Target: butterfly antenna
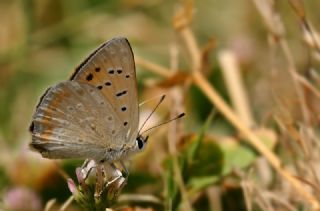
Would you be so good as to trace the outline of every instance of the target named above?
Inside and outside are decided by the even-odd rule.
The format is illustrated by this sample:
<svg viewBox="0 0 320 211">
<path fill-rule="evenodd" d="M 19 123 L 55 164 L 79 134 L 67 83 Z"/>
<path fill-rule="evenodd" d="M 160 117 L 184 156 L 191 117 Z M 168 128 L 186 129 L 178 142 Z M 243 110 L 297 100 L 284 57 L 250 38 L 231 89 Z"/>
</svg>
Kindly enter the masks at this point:
<svg viewBox="0 0 320 211">
<path fill-rule="evenodd" d="M 151 98 L 140 103 L 139 106 L 140 107 L 145 104 L 151 102 L 149 101 L 153 101 L 155 99 L 159 99 L 160 96 L 162 97 L 163 95 L 158 95 L 156 96 L 155 96 Z"/>
<path fill-rule="evenodd" d="M 181 118 L 186 115 L 184 114 L 186 113 L 182 113 L 177 116 L 167 121 L 161 123 L 157 125 L 151 127 L 141 133 L 142 134 L 153 129 L 163 125 L 171 122 Z"/>
<path fill-rule="evenodd" d="M 159 101 L 155 107 L 143 123 L 141 127 L 138 132 L 139 135 L 140 133 L 140 132 L 143 128 L 148 120 L 149 120 L 152 115 L 156 110 L 162 102 L 164 100 L 165 96 L 166 95 L 162 95 L 162 96 Z"/>
</svg>

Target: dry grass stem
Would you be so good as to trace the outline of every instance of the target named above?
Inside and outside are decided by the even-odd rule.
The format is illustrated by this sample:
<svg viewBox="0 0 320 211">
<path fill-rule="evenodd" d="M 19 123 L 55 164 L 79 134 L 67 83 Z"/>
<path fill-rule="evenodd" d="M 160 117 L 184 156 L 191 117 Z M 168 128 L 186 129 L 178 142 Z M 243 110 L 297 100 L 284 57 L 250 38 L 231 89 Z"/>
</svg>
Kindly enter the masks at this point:
<svg viewBox="0 0 320 211">
<path fill-rule="evenodd" d="M 160 199 L 152 195 L 138 194 L 122 194 L 121 196 L 120 194 L 118 201 L 121 202 L 134 202 L 132 201 L 141 202 L 146 202 L 150 203 L 161 204 L 162 202 Z"/>
<path fill-rule="evenodd" d="M 307 20 L 306 15 L 305 9 L 303 3 L 303 1 L 299 0 L 290 0 L 289 2 L 293 10 L 296 14 L 298 17 L 300 21 L 301 29 L 303 34 L 303 38 L 306 43 L 311 49 L 316 50 L 319 54 L 320 48 L 320 38 L 319 33 L 315 29 L 310 21 L 311 20 Z"/>
<path fill-rule="evenodd" d="M 189 27 L 185 27 L 179 31 L 186 45 L 191 57 L 192 61 L 192 70 L 195 71 L 200 71 L 202 66 L 201 63 L 202 63 L 201 60 L 202 60 L 201 51 L 198 47 L 194 36 L 190 28 Z"/>
<path fill-rule="evenodd" d="M 249 127 L 251 127 L 255 125 L 251 112 L 250 113 L 251 109 L 242 79 L 241 75 L 241 71 L 235 56 L 231 51 L 224 50 L 218 53 L 218 60 L 222 68 L 223 73 L 228 91 L 230 97 L 235 111 L 239 117 L 243 122 L 245 124 Z"/>
<path fill-rule="evenodd" d="M 280 38 L 284 36 L 285 32 L 285 30 L 281 20 L 279 14 L 276 13 L 274 9 L 274 1 L 272 0 L 252 0 L 257 9 L 262 17 L 267 28 L 276 38 Z"/>
<path fill-rule="evenodd" d="M 242 181 L 240 183 L 241 186 L 243 191 L 245 203 L 247 211 L 252 211 L 252 203 L 253 205 L 251 196 L 252 195 L 252 191 L 251 187 L 246 179 L 242 179 Z"/>
<path fill-rule="evenodd" d="M 298 74 L 296 74 L 296 77 L 299 82 L 312 93 L 318 98 L 320 98 L 320 91 L 318 89 L 302 76 Z"/>
<path fill-rule="evenodd" d="M 292 124 L 288 123 L 283 123 L 283 122 L 279 117 L 275 116 L 275 120 L 283 134 L 285 134 L 289 136 L 296 142 L 299 147 L 297 150 L 301 148 L 302 148 L 301 152 L 303 153 L 303 166 L 299 167 L 302 168 L 297 172 L 304 172 L 299 179 L 299 180 L 313 188 L 314 191 L 318 191 L 319 181 L 315 167 L 313 164 L 315 159 L 316 160 L 317 160 L 313 155 L 312 139 L 310 133 L 311 131 L 301 125 L 300 127 L 300 131 L 297 130 Z M 288 144 L 292 145 L 291 141 L 289 141 Z M 298 169 L 300 164 L 296 164 Z M 294 156 L 293 158 L 291 159 L 295 160 Z M 301 179 L 302 176 L 305 179 Z"/>
<path fill-rule="evenodd" d="M 302 28 L 303 38 L 305 42 L 310 48 L 314 50 L 318 53 L 320 52 L 320 36 L 318 32 L 318 31 L 315 30 L 311 23 L 310 23 L 305 20 L 302 23 Z"/>
<path fill-rule="evenodd" d="M 176 132 L 177 127 L 176 123 L 172 123 L 170 128 L 169 130 L 168 137 L 169 151 L 172 156 L 173 166 L 174 175 L 174 179 L 176 182 L 181 193 L 182 197 L 181 209 L 184 210 L 188 211 L 192 211 L 193 210 L 190 202 L 189 199 L 187 190 L 183 181 L 183 178 L 181 174 L 181 169 L 180 169 L 177 155 L 176 148 L 177 133 Z"/>
<path fill-rule="evenodd" d="M 169 77 L 173 75 L 173 72 L 172 74 L 171 70 L 157 64 L 151 62 L 145 59 L 136 56 L 135 59 L 135 61 L 136 65 L 140 65 L 141 67 L 145 68 L 150 71 L 158 75 L 165 77 Z"/>
<path fill-rule="evenodd" d="M 301 138 L 299 133 L 288 123 L 284 123 L 278 116 L 274 116 L 275 121 L 279 127 L 281 131 L 283 131 L 284 134 L 289 134 L 293 140 L 297 142 L 298 146 L 300 146 L 302 150 L 303 153 L 306 154 L 308 153 L 308 149 L 306 145 Z"/>
<path fill-rule="evenodd" d="M 303 2 L 302 0 L 289 0 L 289 2 L 295 12 L 298 16 L 299 18 L 304 19 L 305 19 L 305 11 L 304 7 Z"/>
<path fill-rule="evenodd" d="M 45 206 L 44 211 L 51 211 L 56 202 L 56 199 L 49 199 L 51 200 L 47 201 Z"/>
<path fill-rule="evenodd" d="M 294 76 L 297 72 L 294 62 L 293 57 L 287 42 L 284 37 L 285 31 L 280 15 L 275 11 L 274 4 L 274 0 L 252 0 L 264 21 L 265 24 L 270 33 L 281 47 L 287 61 L 288 65 L 288 71 L 293 83 L 294 88 L 299 100 L 301 107 L 301 112 L 304 118 L 304 121 L 309 124 L 310 122 L 310 115 L 307 108 L 304 95 L 299 84 Z"/>
<path fill-rule="evenodd" d="M 311 187 L 313 187 L 315 191 L 317 191 L 319 195 L 319 193 L 320 181 L 317 172 L 317 166 L 314 164 L 319 162 L 314 152 L 316 147 L 314 143 L 314 142 L 318 140 L 313 139 L 313 135 L 312 137 L 313 131 L 309 128 L 307 128 L 302 125 L 299 132 L 301 138 L 305 144 L 308 150 L 308 152 L 305 156 L 305 161 L 309 171 L 311 172 L 311 179 L 312 183 Z"/>
<path fill-rule="evenodd" d="M 257 186 L 255 182 L 253 182 L 253 181 L 250 175 L 251 175 L 252 171 L 248 172 L 250 173 L 248 174 L 241 171 L 237 171 L 238 175 L 242 178 L 241 185 L 243 189 L 246 205 L 247 210 L 249 211 L 253 210 L 252 206 L 253 202 L 256 202 L 260 207 L 263 210 L 269 211 L 270 210 L 275 210 L 274 207 L 277 210 L 281 209 L 292 211 L 296 209 L 293 206 L 288 203 L 288 199 L 284 196 L 279 193 L 267 191 L 263 187 Z"/>
<path fill-rule="evenodd" d="M 178 122 L 172 122 L 174 123 L 170 125 L 168 133 L 168 140 L 169 152 L 172 156 L 174 176 L 174 180 L 175 180 L 181 193 L 182 197 L 181 209 L 184 210 L 189 211 L 193 211 L 191 203 L 189 199 L 188 193 L 183 180 L 181 173 L 182 172 L 179 166 L 178 156 L 176 146 L 178 138 Z M 178 88 L 174 88 L 170 90 L 171 102 L 172 104 L 171 109 L 170 118 L 174 118 L 181 107 L 181 103 L 182 103 L 180 90 Z M 177 62 L 178 56 L 177 57 L 178 51 L 174 47 L 171 51 L 171 63 L 173 72 L 177 72 L 177 68 L 178 60 Z"/>
<path fill-rule="evenodd" d="M 297 74 L 297 70 L 295 66 L 292 54 L 290 50 L 287 42 L 285 39 L 281 39 L 280 44 L 280 45 L 282 48 L 285 56 L 288 63 L 288 71 L 291 78 L 297 95 L 301 106 L 301 111 L 304 118 L 305 123 L 310 124 L 310 116 L 308 108 L 307 108 L 305 96 L 303 92 L 302 88 L 297 80 L 297 78 L 295 77 Z"/>
<path fill-rule="evenodd" d="M 210 206 L 210 210 L 219 211 L 223 211 L 223 207 L 221 203 L 221 191 L 219 187 L 215 186 L 208 188 L 206 192 L 207 192 L 209 202 Z"/>
<path fill-rule="evenodd" d="M 73 195 L 69 197 L 67 201 L 63 203 L 63 204 L 59 210 L 60 211 L 66 211 L 66 209 L 70 206 L 74 199 L 74 196 Z"/>
<path fill-rule="evenodd" d="M 294 211 L 297 209 L 288 203 L 288 199 L 282 197 L 277 194 L 277 195 L 271 192 L 265 191 L 264 193 L 265 197 L 269 198 L 270 199 L 275 202 L 276 202 L 286 208 L 286 210 L 293 211 Z"/>
</svg>

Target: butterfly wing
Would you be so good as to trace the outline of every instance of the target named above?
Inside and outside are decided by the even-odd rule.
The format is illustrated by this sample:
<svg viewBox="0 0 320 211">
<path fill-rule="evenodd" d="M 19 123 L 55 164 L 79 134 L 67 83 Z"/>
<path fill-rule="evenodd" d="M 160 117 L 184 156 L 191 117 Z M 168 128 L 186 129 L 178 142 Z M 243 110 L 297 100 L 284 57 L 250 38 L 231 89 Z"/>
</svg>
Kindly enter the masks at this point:
<svg viewBox="0 0 320 211">
<path fill-rule="evenodd" d="M 95 51 L 79 66 L 71 77 L 69 81 L 60 83 L 53 87 L 48 89 L 41 99 L 34 115 L 30 129 L 32 136 L 32 141 L 31 146 L 41 152 L 44 157 L 53 158 L 92 158 L 98 160 L 105 159 L 106 149 L 118 150 L 125 144 L 129 146 L 133 144 L 138 132 L 138 105 L 135 68 L 133 55 L 129 42 L 124 38 L 116 38 L 107 42 L 101 46 Z"/>
<path fill-rule="evenodd" d="M 44 157 L 53 158 L 90 158 L 98 160 L 104 159 L 108 148 L 117 150 L 122 147 L 112 141 L 121 138 L 121 133 L 119 133 L 123 128 L 122 122 L 114 111 L 111 104 L 96 87 L 90 84 L 74 81 L 68 81 L 60 83 L 53 87 L 49 88 L 42 98 L 35 112 L 30 129 L 32 136 L 32 141 L 31 146 L 41 152 Z"/>
<path fill-rule="evenodd" d="M 133 145 L 136 138 L 137 137 L 139 120 L 137 88 L 136 76 L 134 59 L 132 50 L 127 39 L 119 37 L 121 38 L 115 38 L 107 42 L 101 46 L 86 59 L 75 71 L 69 80 L 88 83 L 96 87 L 110 103 L 115 114 L 122 120 L 121 125 L 123 128 L 119 132 L 123 135 L 117 140 L 113 140 L 120 145 L 124 143 L 128 145 Z"/>
</svg>

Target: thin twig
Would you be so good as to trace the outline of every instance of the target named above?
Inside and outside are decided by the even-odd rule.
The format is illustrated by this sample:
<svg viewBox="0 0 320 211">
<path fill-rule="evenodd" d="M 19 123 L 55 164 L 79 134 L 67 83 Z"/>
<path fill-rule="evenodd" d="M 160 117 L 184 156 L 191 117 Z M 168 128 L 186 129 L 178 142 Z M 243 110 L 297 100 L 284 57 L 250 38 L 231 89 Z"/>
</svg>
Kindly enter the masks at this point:
<svg viewBox="0 0 320 211">
<path fill-rule="evenodd" d="M 173 75 L 169 68 L 168 69 L 164 67 L 157 64 L 151 62 L 147 60 L 140 57 L 135 57 L 135 62 L 136 64 L 149 70 L 158 75 L 160 75 L 164 77 L 169 77 Z"/>
<path fill-rule="evenodd" d="M 190 28 L 188 27 L 184 27 L 184 28 L 180 30 L 181 36 L 183 38 L 186 45 L 189 51 L 190 55 L 192 59 L 192 70 L 195 71 L 200 71 L 201 69 L 201 58 L 201 52 L 199 48 L 197 46 L 196 41 L 194 37 Z"/>
<path fill-rule="evenodd" d="M 218 58 L 219 62 L 221 66 L 228 90 L 229 95 L 232 101 L 233 107 L 235 111 L 243 122 L 245 124 L 249 127 L 251 127 L 255 125 L 251 112 L 250 106 L 246 92 L 244 86 L 241 75 L 241 71 L 235 56 L 232 52 L 227 50 L 219 51 Z"/>
<path fill-rule="evenodd" d="M 285 56 L 288 63 L 288 71 L 292 79 L 294 87 L 300 103 L 301 107 L 301 111 L 304 118 L 305 123 L 310 124 L 310 115 L 308 110 L 307 107 L 305 96 L 297 79 L 295 76 L 296 76 L 297 72 L 294 62 L 292 54 L 290 50 L 287 42 L 285 39 L 281 39 L 280 41 L 280 45 L 283 51 Z"/>
<path fill-rule="evenodd" d="M 64 211 L 70 206 L 74 199 L 74 197 L 72 194 L 65 203 L 64 201 L 64 203 L 59 210 L 60 211 Z"/>
<path fill-rule="evenodd" d="M 307 80 L 302 76 L 298 74 L 294 75 L 296 76 L 297 80 L 309 90 L 318 98 L 320 98 L 320 91 L 316 88 Z"/>
<path fill-rule="evenodd" d="M 45 211 L 51 211 L 56 202 L 56 199 L 51 199 L 47 202 L 46 203 L 44 210 Z"/>
<path fill-rule="evenodd" d="M 305 97 L 300 85 L 297 80 L 295 76 L 297 70 L 294 62 L 293 57 L 287 42 L 285 39 L 285 30 L 284 25 L 279 14 L 275 11 L 274 6 L 274 0 L 252 0 L 261 16 L 262 17 L 266 27 L 269 31 L 272 36 L 280 46 L 282 50 L 287 61 L 288 67 L 288 72 L 293 84 L 295 91 L 300 103 L 301 112 L 303 116 L 304 120 L 307 124 L 310 124 L 310 116 L 309 112 L 307 108 Z"/>
<path fill-rule="evenodd" d="M 223 210 L 221 200 L 222 196 L 222 192 L 220 188 L 221 187 L 215 186 L 211 187 L 209 187 L 206 192 L 208 196 L 209 206 L 210 204 L 210 210 L 221 211 Z"/>
<path fill-rule="evenodd" d="M 179 165 L 178 156 L 176 147 L 176 143 L 178 135 L 177 133 L 178 127 L 178 122 L 174 122 L 174 123 L 170 125 L 168 136 L 168 141 L 169 151 L 172 156 L 173 162 L 174 179 L 176 181 L 182 197 L 181 209 L 184 210 L 188 211 L 192 211 L 193 209 L 188 197 L 188 193 L 183 180 L 181 173 L 182 172 Z M 177 108 L 179 108 L 181 103 L 178 97 L 182 95 L 180 93 L 177 86 L 170 91 L 170 93 L 172 101 L 171 117 L 172 119 L 176 114 L 173 112 L 177 112 Z M 177 49 L 173 48 L 172 47 L 171 54 L 171 63 L 173 72 L 177 72 L 177 67 L 178 61 L 172 61 L 178 59 L 177 53 L 178 55 L 178 53 Z"/>
<path fill-rule="evenodd" d="M 118 201 L 121 202 L 145 202 L 157 204 L 161 204 L 163 202 L 160 199 L 152 195 L 140 194 L 123 194 L 119 196 Z"/>
</svg>

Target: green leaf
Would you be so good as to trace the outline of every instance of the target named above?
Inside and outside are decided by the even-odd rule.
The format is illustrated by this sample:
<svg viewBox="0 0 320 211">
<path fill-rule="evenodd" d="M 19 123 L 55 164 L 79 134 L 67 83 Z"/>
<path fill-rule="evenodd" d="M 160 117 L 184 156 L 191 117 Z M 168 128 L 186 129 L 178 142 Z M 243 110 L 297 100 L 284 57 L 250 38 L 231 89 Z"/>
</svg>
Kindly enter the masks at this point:
<svg viewBox="0 0 320 211">
<path fill-rule="evenodd" d="M 231 172 L 235 167 L 238 168 L 244 168 L 250 165 L 256 158 L 256 153 L 252 150 L 244 145 L 239 144 L 238 142 L 234 140 L 234 142 L 228 141 L 227 141 L 220 145 L 224 155 L 224 164 L 222 172 L 222 175 L 225 175 Z"/>
<path fill-rule="evenodd" d="M 247 167 L 253 163 L 256 159 L 259 154 L 255 149 L 247 144 L 245 144 L 249 142 L 233 139 L 226 140 L 222 140 L 220 145 L 222 150 L 224 154 L 224 159 L 225 165 L 224 163 L 222 174 L 225 175 L 231 172 L 234 167 L 242 169 Z M 254 131 L 257 136 L 258 136 L 261 141 L 267 148 L 271 149 L 275 146 L 277 137 L 274 131 L 264 128 L 260 128 Z"/>
<path fill-rule="evenodd" d="M 169 207 L 173 210 L 179 205 L 181 200 L 181 196 L 179 192 L 178 193 L 178 188 L 176 182 L 175 183 L 174 172 L 173 159 L 171 156 L 165 161 L 166 171 L 166 190 L 165 190 L 166 206 L 168 211 Z"/>
<path fill-rule="evenodd" d="M 218 176 L 207 176 L 203 177 L 195 177 L 191 178 L 188 184 L 188 187 L 190 187 L 191 191 L 196 191 L 201 190 L 213 184 L 218 181 L 219 181 L 220 177 Z"/>
<path fill-rule="evenodd" d="M 201 147 L 198 149 L 198 153 L 194 156 L 193 161 L 188 165 L 187 170 L 189 177 L 197 177 L 215 175 L 220 174 L 222 168 L 223 162 L 223 154 L 221 150 L 219 145 L 212 141 L 207 141 L 203 143 L 202 143 Z"/>
<path fill-rule="evenodd" d="M 188 148 L 186 153 L 187 155 L 187 159 L 188 163 L 192 163 L 196 155 L 198 154 L 200 146 L 203 141 L 206 131 L 208 130 L 213 119 L 215 115 L 215 114 L 214 110 L 212 110 L 205 123 L 198 135 L 196 140 L 192 142 Z"/>
<path fill-rule="evenodd" d="M 151 176 L 153 175 L 148 174 L 145 172 L 132 171 L 131 173 L 130 171 L 130 175 L 128 179 L 128 182 L 125 187 L 123 191 L 124 192 L 134 192 L 138 189 L 144 186 L 152 185 L 156 187 L 159 183 L 158 182 L 159 180 L 155 177 Z"/>
</svg>

